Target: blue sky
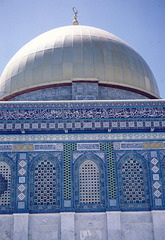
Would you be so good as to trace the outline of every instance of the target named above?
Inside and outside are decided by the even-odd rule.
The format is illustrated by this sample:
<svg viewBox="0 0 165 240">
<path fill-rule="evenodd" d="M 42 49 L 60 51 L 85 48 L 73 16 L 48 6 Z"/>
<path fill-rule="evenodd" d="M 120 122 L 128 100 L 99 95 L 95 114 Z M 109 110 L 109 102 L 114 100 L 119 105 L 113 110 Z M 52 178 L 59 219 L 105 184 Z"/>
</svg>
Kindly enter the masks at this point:
<svg viewBox="0 0 165 240">
<path fill-rule="evenodd" d="M 78 20 L 81 25 L 86 25 L 100 28 L 109 31 L 122 39 L 137 51 L 146 61 L 152 70 L 158 84 L 161 98 L 165 98 L 165 0 L 27 0 L 0 0 L 0 75 L 11 58 L 22 46 L 35 37 L 42 33 L 50 30 L 54 28 L 67 25 L 72 25 L 73 17 L 72 7 L 75 6 L 78 10 Z"/>
</svg>

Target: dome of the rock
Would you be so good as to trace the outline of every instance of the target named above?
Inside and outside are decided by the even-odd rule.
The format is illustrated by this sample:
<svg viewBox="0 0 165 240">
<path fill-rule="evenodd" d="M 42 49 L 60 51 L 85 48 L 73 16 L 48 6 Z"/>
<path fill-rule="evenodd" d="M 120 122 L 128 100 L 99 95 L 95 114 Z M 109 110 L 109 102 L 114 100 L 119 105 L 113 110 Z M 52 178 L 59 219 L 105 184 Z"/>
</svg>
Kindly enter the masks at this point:
<svg viewBox="0 0 165 240">
<path fill-rule="evenodd" d="M 75 82 L 85 82 L 96 83 L 100 86 L 115 89 L 125 90 L 131 93 L 135 93 L 148 98 L 159 98 L 159 91 L 154 77 L 150 69 L 142 57 L 124 42 L 115 36 L 103 30 L 91 27 L 77 25 L 79 26 L 69 26 L 57 28 L 47 32 L 35 38 L 20 49 L 10 61 L 7 65 L 2 74 L 0 84 L 0 100 L 8 100 L 23 94 L 45 89 L 63 86 L 68 86 Z M 96 99 L 103 99 L 99 97 Z"/>
</svg>

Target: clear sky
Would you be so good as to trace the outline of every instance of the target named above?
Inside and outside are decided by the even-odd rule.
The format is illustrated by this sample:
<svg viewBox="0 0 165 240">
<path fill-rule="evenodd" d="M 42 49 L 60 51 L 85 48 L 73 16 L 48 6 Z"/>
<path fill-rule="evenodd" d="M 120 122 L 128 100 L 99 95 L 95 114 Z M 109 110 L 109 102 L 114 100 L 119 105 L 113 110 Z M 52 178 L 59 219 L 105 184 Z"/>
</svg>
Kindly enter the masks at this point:
<svg viewBox="0 0 165 240">
<path fill-rule="evenodd" d="M 73 17 L 72 7 L 75 6 L 78 10 L 78 20 L 81 25 L 86 25 L 100 28 L 109 31 L 122 39 L 137 51 L 146 61 L 152 70 L 158 84 L 161 98 L 165 98 L 165 0 L 0 0 L 0 75 L 8 62 L 11 58 L 22 46 L 35 37 L 42 33 L 50 30 L 54 28 L 72 24 Z"/>
</svg>

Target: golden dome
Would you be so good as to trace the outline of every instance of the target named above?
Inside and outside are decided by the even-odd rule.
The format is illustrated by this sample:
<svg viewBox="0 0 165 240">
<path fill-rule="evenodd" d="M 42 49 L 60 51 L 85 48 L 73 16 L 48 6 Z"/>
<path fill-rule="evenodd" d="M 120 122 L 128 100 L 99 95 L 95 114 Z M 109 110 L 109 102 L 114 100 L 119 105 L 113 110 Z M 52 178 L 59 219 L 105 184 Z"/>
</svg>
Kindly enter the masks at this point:
<svg viewBox="0 0 165 240">
<path fill-rule="evenodd" d="M 91 27 L 78 25 L 79 26 L 71 26 L 61 27 L 47 32 L 35 38 L 20 49 L 10 61 L 2 73 L 0 84 L 0 99 L 11 99 L 12 97 L 25 92 L 29 92 L 36 89 L 63 84 L 71 84 L 73 80 L 96 81 L 101 85 L 127 89 L 134 92 L 137 92 L 145 96 L 152 98 L 159 98 L 159 91 L 154 77 L 150 69 L 142 57 L 124 42 L 115 36 L 103 30 Z"/>
</svg>

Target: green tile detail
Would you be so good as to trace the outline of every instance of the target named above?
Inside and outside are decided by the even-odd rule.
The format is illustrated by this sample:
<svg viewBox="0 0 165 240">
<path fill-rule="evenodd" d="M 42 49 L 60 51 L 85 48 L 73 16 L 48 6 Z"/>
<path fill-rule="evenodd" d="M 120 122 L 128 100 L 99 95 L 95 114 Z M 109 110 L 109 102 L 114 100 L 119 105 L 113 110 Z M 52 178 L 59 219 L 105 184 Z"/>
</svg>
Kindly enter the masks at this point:
<svg viewBox="0 0 165 240">
<path fill-rule="evenodd" d="M 101 143 L 100 146 L 100 150 L 106 151 L 107 153 L 107 160 L 108 176 L 108 183 L 109 191 L 108 195 L 109 193 L 109 198 L 113 199 L 116 198 L 116 182 L 115 167 L 114 158 L 113 143 Z"/>
<path fill-rule="evenodd" d="M 71 152 L 77 150 L 77 144 L 75 143 L 65 143 L 64 146 L 64 153 L 63 160 L 64 158 L 63 163 L 63 170 L 64 172 L 63 171 L 64 191 L 64 199 L 69 200 L 71 199 Z"/>
</svg>

